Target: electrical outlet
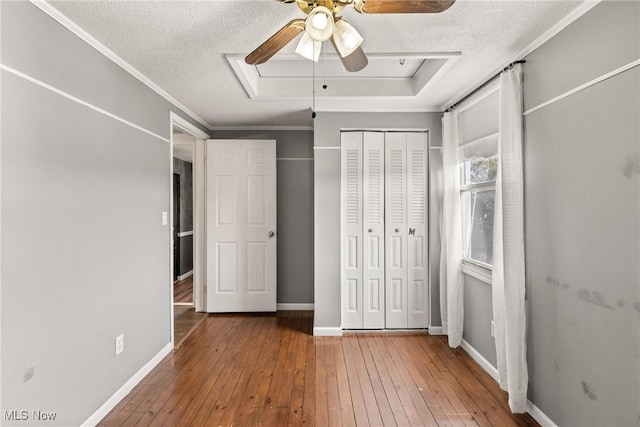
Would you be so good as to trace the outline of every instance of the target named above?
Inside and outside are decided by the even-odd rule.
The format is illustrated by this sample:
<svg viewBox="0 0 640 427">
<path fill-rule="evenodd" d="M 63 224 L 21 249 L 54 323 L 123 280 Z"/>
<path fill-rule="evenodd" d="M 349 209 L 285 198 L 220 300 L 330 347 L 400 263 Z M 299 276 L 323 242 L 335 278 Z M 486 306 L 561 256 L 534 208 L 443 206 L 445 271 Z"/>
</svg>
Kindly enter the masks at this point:
<svg viewBox="0 0 640 427">
<path fill-rule="evenodd" d="M 124 339 L 122 334 L 118 336 L 117 336 L 115 340 L 115 354 L 118 355 L 124 350 Z"/>
<path fill-rule="evenodd" d="M 492 338 L 493 337 L 495 337 L 495 322 L 492 320 L 490 324 L 490 329 Z"/>
</svg>

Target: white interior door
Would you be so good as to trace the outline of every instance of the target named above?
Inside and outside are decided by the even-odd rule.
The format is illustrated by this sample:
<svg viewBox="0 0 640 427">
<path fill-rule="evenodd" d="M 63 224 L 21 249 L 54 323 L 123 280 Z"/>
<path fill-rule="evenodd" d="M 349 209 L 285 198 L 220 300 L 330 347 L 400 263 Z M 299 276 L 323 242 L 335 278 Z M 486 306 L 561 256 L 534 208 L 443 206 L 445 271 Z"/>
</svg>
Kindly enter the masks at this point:
<svg viewBox="0 0 640 427">
<path fill-rule="evenodd" d="M 363 329 L 363 253 L 362 249 L 363 219 L 363 197 L 362 132 L 342 132 L 341 137 L 341 210 L 342 238 L 341 263 L 342 267 L 341 288 L 341 295 L 342 327 L 348 329 Z"/>
<path fill-rule="evenodd" d="M 206 148 L 207 162 L 206 172 L 207 278 L 207 312 L 276 312 L 276 270 L 277 243 L 276 232 L 276 141 L 254 140 L 208 140 Z"/>
<path fill-rule="evenodd" d="M 363 242 L 364 246 L 363 261 L 363 328 L 368 329 L 380 329 L 385 328 L 385 267 L 385 236 L 384 203 L 385 197 L 384 190 L 385 186 L 384 179 L 384 133 L 378 132 L 363 132 L 363 176 L 364 180 L 363 185 Z"/>
<path fill-rule="evenodd" d="M 408 232 L 407 215 L 407 183 L 406 150 L 407 146 L 406 133 L 396 132 L 385 133 L 385 202 L 386 274 L 386 329 L 407 328 L 407 310 L 408 298 L 407 275 L 407 236 Z"/>
</svg>

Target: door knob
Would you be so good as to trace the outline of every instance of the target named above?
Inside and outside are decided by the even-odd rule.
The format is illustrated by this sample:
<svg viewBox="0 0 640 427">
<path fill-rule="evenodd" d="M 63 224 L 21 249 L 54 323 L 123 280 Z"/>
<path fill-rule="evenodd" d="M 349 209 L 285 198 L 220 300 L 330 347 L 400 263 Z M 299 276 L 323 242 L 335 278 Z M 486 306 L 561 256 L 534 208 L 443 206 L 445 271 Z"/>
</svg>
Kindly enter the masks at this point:
<svg viewBox="0 0 640 427">
<path fill-rule="evenodd" d="M 268 233 L 268 237 L 270 237 L 270 238 L 275 236 L 275 233 L 273 231 L 269 231 Z"/>
<path fill-rule="evenodd" d="M 367 230 L 369 231 L 367 232 L 372 233 L 373 231 L 373 229 L 371 228 Z"/>
<path fill-rule="evenodd" d="M 395 231 L 396 233 L 400 232 L 399 228 L 396 228 Z"/>
</svg>

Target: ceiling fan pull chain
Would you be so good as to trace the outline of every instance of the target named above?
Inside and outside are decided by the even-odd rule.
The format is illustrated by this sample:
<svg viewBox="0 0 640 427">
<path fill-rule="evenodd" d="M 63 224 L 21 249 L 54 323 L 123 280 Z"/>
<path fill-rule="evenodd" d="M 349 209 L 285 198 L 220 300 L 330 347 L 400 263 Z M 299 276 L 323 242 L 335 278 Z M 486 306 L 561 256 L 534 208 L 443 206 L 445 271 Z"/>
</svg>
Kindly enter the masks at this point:
<svg viewBox="0 0 640 427">
<path fill-rule="evenodd" d="M 312 61 L 312 119 L 315 119 L 316 115 L 315 106 L 315 61 Z M 315 56 L 315 42 L 313 46 L 314 54 L 314 58 Z"/>
<path fill-rule="evenodd" d="M 323 84 L 322 88 L 325 90 L 326 90 L 328 86 L 326 80 L 327 82 L 327 56 L 326 49 L 324 49 L 322 50 L 323 60 L 323 69 L 324 73 L 323 78 Z"/>
</svg>

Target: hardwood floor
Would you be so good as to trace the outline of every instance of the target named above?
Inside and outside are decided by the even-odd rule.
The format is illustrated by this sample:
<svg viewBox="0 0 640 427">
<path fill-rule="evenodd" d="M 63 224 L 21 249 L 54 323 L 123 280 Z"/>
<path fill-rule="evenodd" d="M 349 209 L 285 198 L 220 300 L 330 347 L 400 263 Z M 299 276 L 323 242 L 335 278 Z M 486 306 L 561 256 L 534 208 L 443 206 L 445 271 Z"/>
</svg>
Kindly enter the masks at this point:
<svg viewBox="0 0 640 427">
<path fill-rule="evenodd" d="M 174 282 L 174 303 L 193 303 L 193 276 L 190 276 L 182 280 Z"/>
<path fill-rule="evenodd" d="M 174 347 L 176 348 L 180 347 L 189 334 L 207 317 L 207 313 L 197 313 L 193 307 L 181 306 L 174 306 Z"/>
<path fill-rule="evenodd" d="M 351 334 L 341 337 L 312 337 L 312 312 L 290 312 L 271 314 L 242 314 L 208 315 L 179 348 L 169 355 L 98 425 L 103 426 L 341 426 L 420 426 L 538 426 L 530 416 L 514 416 L 509 413 L 506 396 L 494 381 L 461 349 L 451 350 L 444 337 L 421 335 Z"/>
</svg>

